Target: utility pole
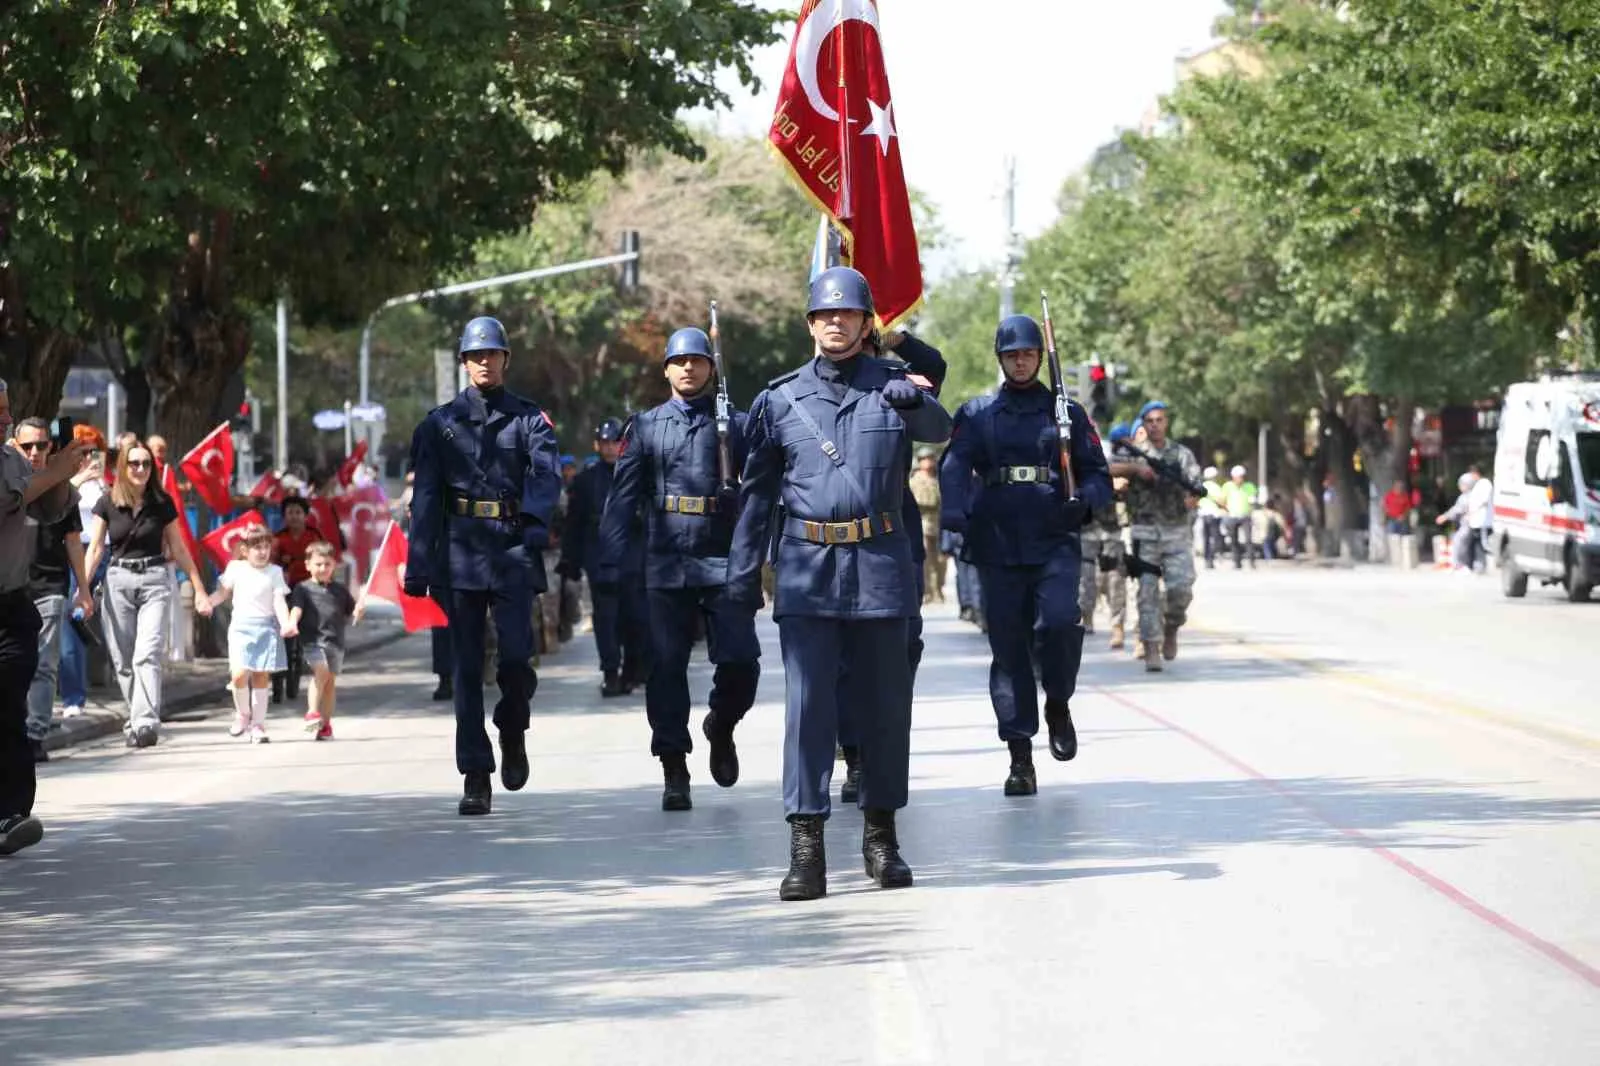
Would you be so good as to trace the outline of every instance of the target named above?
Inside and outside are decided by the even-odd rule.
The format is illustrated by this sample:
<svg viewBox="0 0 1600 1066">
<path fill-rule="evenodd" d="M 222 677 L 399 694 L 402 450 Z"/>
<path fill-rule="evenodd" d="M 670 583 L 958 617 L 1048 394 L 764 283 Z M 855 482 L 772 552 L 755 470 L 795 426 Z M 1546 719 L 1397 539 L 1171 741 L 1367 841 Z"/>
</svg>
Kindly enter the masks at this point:
<svg viewBox="0 0 1600 1066">
<path fill-rule="evenodd" d="M 275 423 L 275 434 L 273 452 L 274 467 L 280 471 L 288 470 L 288 383 L 288 310 L 286 297 L 279 297 L 276 310 L 277 344 Z"/>
<path fill-rule="evenodd" d="M 1006 162 L 1006 180 L 1004 196 L 1005 243 L 1004 260 L 999 276 L 999 314 L 1002 319 L 1014 313 L 1014 290 L 1020 259 L 1020 242 L 1016 227 L 1016 166 L 1014 157 L 1007 157 Z"/>
</svg>

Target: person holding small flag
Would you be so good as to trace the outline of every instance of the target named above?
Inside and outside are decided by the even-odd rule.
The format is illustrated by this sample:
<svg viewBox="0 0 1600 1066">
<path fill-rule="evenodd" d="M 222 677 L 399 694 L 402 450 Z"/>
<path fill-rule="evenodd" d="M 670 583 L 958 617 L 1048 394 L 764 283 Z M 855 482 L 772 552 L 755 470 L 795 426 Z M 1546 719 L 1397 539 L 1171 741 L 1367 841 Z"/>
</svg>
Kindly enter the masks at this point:
<svg viewBox="0 0 1600 1066">
<path fill-rule="evenodd" d="M 497 763 L 484 722 L 483 680 L 487 620 L 491 610 L 497 638 L 499 700 L 493 715 L 499 735 L 501 783 L 512 792 L 526 786 L 530 772 L 525 737 L 538 678 L 534 669 L 533 597 L 547 588 L 542 556 L 561 487 L 556 439 L 550 419 L 538 406 L 504 387 L 510 354 L 503 324 L 489 316 L 468 321 L 457 349 L 470 383 L 450 402 L 432 410 L 414 431 L 411 447 L 413 480 L 411 535 L 402 591 L 413 597 L 430 595 L 446 609 L 455 649 L 453 683 L 456 718 L 456 764 L 465 781 L 458 812 L 469 817 L 491 813 L 491 777 Z"/>
<path fill-rule="evenodd" d="M 330 542 L 317 541 L 306 548 L 307 579 L 292 586 L 288 598 L 291 620 L 300 635 L 298 640 L 305 665 L 313 673 L 304 720 L 306 732 L 319 742 L 333 739 L 332 720 L 335 706 L 337 677 L 342 671 L 346 648 L 345 635 L 347 623 L 353 620 L 359 622 L 363 614 L 345 585 L 334 579 L 336 552 Z"/>
</svg>

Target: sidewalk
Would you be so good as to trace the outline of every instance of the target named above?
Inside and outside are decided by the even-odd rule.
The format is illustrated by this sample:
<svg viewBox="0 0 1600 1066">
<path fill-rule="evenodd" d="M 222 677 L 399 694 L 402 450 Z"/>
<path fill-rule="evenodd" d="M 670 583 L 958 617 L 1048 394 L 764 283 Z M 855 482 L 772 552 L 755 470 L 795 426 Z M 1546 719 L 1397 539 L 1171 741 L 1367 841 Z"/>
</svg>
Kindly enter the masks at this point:
<svg viewBox="0 0 1600 1066">
<path fill-rule="evenodd" d="M 232 709 L 228 689 L 228 667 L 226 659 L 206 659 L 166 664 L 163 670 L 163 720 L 200 720 Z M 53 752 L 119 733 L 126 723 L 126 709 L 115 686 L 93 689 L 82 715 L 71 719 L 55 718 L 45 742 L 46 749 Z M 359 657 L 398 641 L 408 635 L 398 619 L 369 616 L 362 626 L 353 631 L 347 654 L 351 658 Z"/>
</svg>

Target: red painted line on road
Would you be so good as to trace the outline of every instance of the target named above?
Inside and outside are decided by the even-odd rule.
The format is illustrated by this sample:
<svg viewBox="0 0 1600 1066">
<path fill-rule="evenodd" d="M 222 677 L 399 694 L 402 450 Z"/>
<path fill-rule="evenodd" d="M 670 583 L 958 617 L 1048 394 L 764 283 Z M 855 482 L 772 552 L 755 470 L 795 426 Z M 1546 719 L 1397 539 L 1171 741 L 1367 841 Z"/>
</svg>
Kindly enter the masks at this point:
<svg viewBox="0 0 1600 1066">
<path fill-rule="evenodd" d="M 1600 988 L 1600 970 L 1481 903 L 1457 887 L 1373 840 L 1361 831 L 1341 825 L 1304 797 L 1198 734 L 1135 702 L 1103 688 L 1096 688 L 1101 695 L 1182 736 L 1275 794 L 1310 814 L 1336 833 L 1357 843 L 1486 923 L 1525 944 L 1594 987 Z"/>
</svg>

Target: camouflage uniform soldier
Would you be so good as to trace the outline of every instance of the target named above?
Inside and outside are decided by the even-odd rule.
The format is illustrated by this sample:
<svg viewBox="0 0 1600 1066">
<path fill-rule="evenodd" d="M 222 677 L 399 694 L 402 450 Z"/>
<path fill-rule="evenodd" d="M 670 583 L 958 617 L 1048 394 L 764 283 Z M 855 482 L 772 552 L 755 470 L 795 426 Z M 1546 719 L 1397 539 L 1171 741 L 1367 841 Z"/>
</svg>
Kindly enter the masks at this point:
<svg viewBox="0 0 1600 1066">
<path fill-rule="evenodd" d="M 920 516 L 924 549 L 924 584 L 922 602 L 944 602 L 945 567 L 939 544 L 941 499 L 937 468 L 937 452 L 931 448 L 923 447 L 917 452 L 918 466 L 908 479 L 908 487 L 915 501 Z"/>
<path fill-rule="evenodd" d="M 1139 579 L 1137 598 L 1139 632 L 1147 672 L 1161 671 L 1163 659 L 1172 661 L 1177 655 L 1177 631 L 1186 622 L 1195 576 L 1193 553 L 1194 499 L 1179 483 L 1159 476 L 1151 466 L 1140 460 L 1112 463 L 1113 476 L 1129 478 L 1128 499 L 1133 553 L 1142 561 L 1162 567 L 1163 575 L 1143 574 Z M 1167 404 L 1153 400 L 1140 411 L 1140 420 L 1147 435 L 1144 452 L 1180 470 L 1187 481 L 1197 485 L 1202 469 L 1188 448 L 1168 438 Z"/>
<path fill-rule="evenodd" d="M 1110 650 L 1123 649 L 1125 639 L 1126 579 L 1121 571 L 1125 547 L 1122 531 L 1125 519 L 1126 478 L 1118 478 L 1113 481 L 1115 497 L 1113 505 L 1095 511 L 1091 521 L 1081 532 L 1080 609 L 1086 634 L 1093 632 L 1097 604 L 1102 597 L 1109 603 L 1111 626 Z M 1106 454 L 1111 460 L 1111 444 L 1130 435 L 1129 427 L 1123 422 L 1111 428 Z"/>
</svg>

